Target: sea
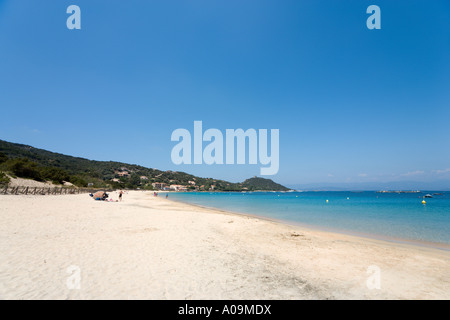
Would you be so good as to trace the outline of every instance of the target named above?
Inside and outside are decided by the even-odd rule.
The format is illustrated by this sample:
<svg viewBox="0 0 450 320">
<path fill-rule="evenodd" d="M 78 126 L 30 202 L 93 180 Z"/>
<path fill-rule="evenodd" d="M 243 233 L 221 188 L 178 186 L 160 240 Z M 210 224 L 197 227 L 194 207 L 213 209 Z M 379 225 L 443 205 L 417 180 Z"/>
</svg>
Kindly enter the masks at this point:
<svg viewBox="0 0 450 320">
<path fill-rule="evenodd" d="M 326 231 L 338 232 L 379 239 L 403 242 L 413 242 L 450 250 L 450 192 L 428 191 L 409 193 L 382 193 L 373 191 L 355 192 L 345 191 L 327 192 L 321 191 L 317 192 L 309 191 L 305 192 L 202 192 L 170 193 L 170 199 L 200 206 L 219 209 L 237 213 L 247 214 L 295 225 L 310 227 Z M 433 198 L 424 198 L 428 193 Z"/>
</svg>

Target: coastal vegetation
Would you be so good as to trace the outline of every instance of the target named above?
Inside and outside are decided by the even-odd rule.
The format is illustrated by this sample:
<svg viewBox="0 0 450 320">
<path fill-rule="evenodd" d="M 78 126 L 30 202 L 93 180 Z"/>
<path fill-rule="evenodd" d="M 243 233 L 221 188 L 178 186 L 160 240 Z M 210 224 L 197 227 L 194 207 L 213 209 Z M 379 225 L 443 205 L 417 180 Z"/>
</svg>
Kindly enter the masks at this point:
<svg viewBox="0 0 450 320">
<path fill-rule="evenodd" d="M 184 172 L 174 171 L 164 171 L 145 167 L 137 165 L 111 161 L 97 161 L 55 153 L 25 145 L 0 140 L 0 172 L 8 173 L 12 177 L 18 177 L 32 179 L 39 181 L 51 181 L 56 184 L 67 182 L 79 187 L 141 189 L 149 190 L 160 189 L 172 186 L 182 186 L 183 190 L 194 191 L 251 191 L 260 190 L 285 191 L 289 189 L 268 179 L 260 178 L 254 178 L 248 179 L 241 183 L 234 183 L 218 179 L 198 177 Z M 3 173 L 0 178 L 4 176 L 5 182 L 7 178 Z"/>
<path fill-rule="evenodd" d="M 0 185 L 4 185 L 9 183 L 10 182 L 10 178 L 6 176 L 3 172 L 0 172 Z"/>
<path fill-rule="evenodd" d="M 254 177 L 244 181 L 241 186 L 250 190 L 269 190 L 284 191 L 288 191 L 289 189 L 281 185 L 276 183 L 269 179 L 266 179 L 258 177 Z"/>
</svg>

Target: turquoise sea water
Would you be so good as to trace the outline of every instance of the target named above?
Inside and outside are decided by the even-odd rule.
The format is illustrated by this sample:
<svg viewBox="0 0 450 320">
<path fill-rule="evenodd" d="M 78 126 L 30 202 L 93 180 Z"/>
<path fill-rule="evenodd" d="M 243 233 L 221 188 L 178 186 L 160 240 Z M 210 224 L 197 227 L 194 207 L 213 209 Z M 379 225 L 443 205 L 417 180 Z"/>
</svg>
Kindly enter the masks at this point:
<svg viewBox="0 0 450 320">
<path fill-rule="evenodd" d="M 169 195 L 170 199 L 194 204 L 285 221 L 290 223 L 307 225 L 324 229 L 356 234 L 360 234 L 384 238 L 389 238 L 450 244 L 450 192 L 438 192 L 443 194 L 434 196 L 426 199 L 426 205 L 421 204 L 425 194 L 439 193 L 435 191 L 418 193 L 379 193 L 371 191 L 365 192 L 293 192 L 281 193 L 275 192 L 229 193 L 225 192 L 173 193 Z"/>
</svg>

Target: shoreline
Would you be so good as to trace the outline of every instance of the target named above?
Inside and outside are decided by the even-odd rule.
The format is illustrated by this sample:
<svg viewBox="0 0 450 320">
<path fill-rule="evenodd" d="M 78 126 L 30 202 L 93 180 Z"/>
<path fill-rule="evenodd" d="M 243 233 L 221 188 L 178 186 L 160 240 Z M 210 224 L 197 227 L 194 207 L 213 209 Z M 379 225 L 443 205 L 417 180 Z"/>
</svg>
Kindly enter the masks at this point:
<svg viewBox="0 0 450 320">
<path fill-rule="evenodd" d="M 214 300 L 335 299 L 450 299 L 450 255 L 444 250 L 395 243 L 330 232 L 313 230 L 247 215 L 212 209 L 158 197 L 147 191 L 133 191 L 125 194 L 122 202 L 93 201 L 87 194 L 58 196 L 0 196 L 0 299 L 7 299 L 210 299 Z M 375 289 L 368 286 L 372 268 L 380 270 L 381 286 Z M 81 283 L 78 289 L 67 287 L 74 275 L 73 270 L 79 270 Z M 117 192 L 110 192 L 110 198 L 117 199 Z"/>
<path fill-rule="evenodd" d="M 381 235 L 352 231 L 306 224 L 292 221 L 273 218 L 262 216 L 256 214 L 234 211 L 187 202 L 175 199 L 168 199 L 166 200 L 188 205 L 218 212 L 219 213 L 225 213 L 235 215 L 246 216 L 259 219 L 294 227 L 298 227 L 313 231 L 325 232 L 350 236 L 370 240 L 382 241 L 387 243 L 391 243 L 399 245 L 407 245 L 415 247 L 421 247 L 440 250 L 446 252 L 450 252 L 450 244 L 428 241 L 417 240 L 400 238 Z"/>
</svg>

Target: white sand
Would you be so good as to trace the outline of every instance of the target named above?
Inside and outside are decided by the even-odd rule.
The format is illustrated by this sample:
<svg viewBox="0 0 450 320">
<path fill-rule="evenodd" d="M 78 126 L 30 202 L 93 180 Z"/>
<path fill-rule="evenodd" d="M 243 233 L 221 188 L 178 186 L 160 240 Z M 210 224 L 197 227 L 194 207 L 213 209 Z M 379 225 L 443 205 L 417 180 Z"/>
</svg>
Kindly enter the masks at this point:
<svg viewBox="0 0 450 320">
<path fill-rule="evenodd" d="M 94 202 L 88 195 L 39 196 L 0 196 L 0 298 L 5 299 L 450 299 L 450 255 L 448 251 L 399 244 L 305 229 L 259 219 L 200 208 L 153 197 L 151 192 L 129 192 L 121 203 Z M 369 289 L 366 284 L 368 267 L 374 265 L 380 268 L 380 289 Z M 77 272 L 71 275 L 67 272 L 70 265 L 80 272 L 80 289 L 69 289 L 67 283 L 76 285 Z"/>
<path fill-rule="evenodd" d="M 57 186 L 52 183 L 53 182 L 46 181 L 48 182 L 41 182 L 30 179 L 18 178 L 13 178 L 9 176 L 11 180 L 9 184 L 10 187 L 15 187 L 19 186 L 20 187 L 28 187 L 35 188 L 33 187 L 43 188 L 54 187 Z"/>
</svg>

